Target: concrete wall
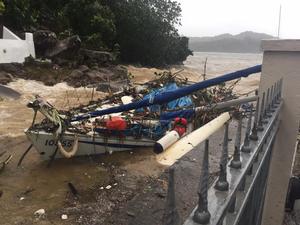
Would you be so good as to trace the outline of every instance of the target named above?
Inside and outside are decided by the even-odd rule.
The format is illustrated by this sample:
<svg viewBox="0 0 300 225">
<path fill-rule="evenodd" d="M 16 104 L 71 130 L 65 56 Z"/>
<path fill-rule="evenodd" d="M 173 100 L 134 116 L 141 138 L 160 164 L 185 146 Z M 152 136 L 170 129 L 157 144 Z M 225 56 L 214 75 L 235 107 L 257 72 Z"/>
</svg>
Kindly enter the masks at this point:
<svg viewBox="0 0 300 225">
<path fill-rule="evenodd" d="M 35 51 L 33 39 L 33 35 L 30 33 L 26 33 L 25 36 L 25 40 L 20 39 L 20 38 L 8 29 L 5 27 L 3 27 L 3 39 L 0 39 L 0 63 L 22 63 L 24 62 L 26 57 L 30 56 L 30 55 L 35 58 Z"/>
<path fill-rule="evenodd" d="M 280 117 L 281 118 L 281 122 L 274 146 L 268 179 L 262 222 L 265 225 L 282 225 L 284 213 L 284 208 L 288 185 L 291 174 L 292 165 L 295 149 L 296 140 L 299 126 L 300 114 L 300 40 L 267 40 L 262 42 L 262 47 L 264 52 L 263 59 L 263 64 L 259 94 L 261 96 L 263 92 L 281 78 L 283 78 L 283 98 L 284 102 Z"/>
</svg>

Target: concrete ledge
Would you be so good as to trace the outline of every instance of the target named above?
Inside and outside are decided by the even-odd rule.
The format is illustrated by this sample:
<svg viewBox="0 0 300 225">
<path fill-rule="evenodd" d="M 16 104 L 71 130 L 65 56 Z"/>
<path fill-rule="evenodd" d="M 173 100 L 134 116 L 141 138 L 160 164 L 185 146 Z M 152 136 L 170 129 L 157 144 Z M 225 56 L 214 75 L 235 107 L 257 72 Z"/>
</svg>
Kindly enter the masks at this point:
<svg viewBox="0 0 300 225">
<path fill-rule="evenodd" d="M 261 42 L 263 52 L 264 51 L 278 51 L 295 52 L 300 52 L 300 39 L 279 39 L 281 40 L 275 39 L 271 39 L 273 40 L 262 40 L 262 44 Z"/>
</svg>

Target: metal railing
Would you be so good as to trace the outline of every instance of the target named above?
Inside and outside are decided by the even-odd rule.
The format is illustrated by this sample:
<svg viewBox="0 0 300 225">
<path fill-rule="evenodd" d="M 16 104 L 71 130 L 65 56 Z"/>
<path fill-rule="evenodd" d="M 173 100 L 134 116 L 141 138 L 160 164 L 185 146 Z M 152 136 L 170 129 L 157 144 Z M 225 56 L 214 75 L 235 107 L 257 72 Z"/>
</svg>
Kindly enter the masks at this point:
<svg viewBox="0 0 300 225">
<path fill-rule="evenodd" d="M 252 117 L 253 107 L 249 110 L 244 140 L 242 144 L 241 143 L 243 117 L 239 116 L 233 155 L 228 161 L 228 123 L 225 124 L 225 129 L 222 150 L 222 155 L 220 159 L 219 175 L 211 187 L 209 187 L 209 140 L 206 140 L 199 186 L 198 189 L 198 203 L 183 225 L 196 225 L 200 224 L 221 225 L 257 225 L 261 224 L 261 219 L 264 202 L 268 173 L 271 157 L 272 148 L 279 125 L 279 115 L 282 104 L 281 94 L 282 86 L 282 79 L 262 93 L 262 97 L 257 99 L 254 122 Z M 179 220 L 175 202 L 174 181 L 174 171 L 173 167 L 170 171 L 168 196 L 167 197 L 167 206 L 164 219 L 164 225 L 179 225 Z"/>
</svg>

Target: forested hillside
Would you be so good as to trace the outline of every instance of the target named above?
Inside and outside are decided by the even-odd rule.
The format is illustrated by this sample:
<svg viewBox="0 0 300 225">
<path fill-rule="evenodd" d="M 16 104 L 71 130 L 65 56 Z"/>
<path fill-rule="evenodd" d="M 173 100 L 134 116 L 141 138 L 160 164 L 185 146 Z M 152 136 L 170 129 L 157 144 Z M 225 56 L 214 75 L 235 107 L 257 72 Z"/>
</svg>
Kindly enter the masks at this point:
<svg viewBox="0 0 300 225">
<path fill-rule="evenodd" d="M 53 0 L 49 1 L 41 0 L 0 0 L 0 11 L 5 25 L 14 31 L 21 32 L 27 31 L 34 32 L 41 30 L 50 30 L 54 32 L 61 38 L 65 38 L 74 35 L 79 35 L 82 42 L 83 47 L 94 50 L 111 50 L 120 51 L 120 58 L 123 62 L 132 63 L 137 63 L 149 66 L 161 66 L 180 63 L 186 59 L 186 57 L 192 53 L 188 48 L 188 38 L 179 36 L 176 26 L 180 24 L 181 10 L 179 3 L 172 0 L 104 0 Z"/>
</svg>

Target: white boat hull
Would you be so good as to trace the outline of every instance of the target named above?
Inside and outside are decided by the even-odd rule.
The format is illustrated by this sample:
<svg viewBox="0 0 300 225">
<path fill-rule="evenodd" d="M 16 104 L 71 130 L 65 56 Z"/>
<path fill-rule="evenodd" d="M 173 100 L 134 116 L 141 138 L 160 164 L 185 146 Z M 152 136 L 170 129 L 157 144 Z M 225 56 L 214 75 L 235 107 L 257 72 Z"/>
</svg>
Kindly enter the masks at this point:
<svg viewBox="0 0 300 225">
<path fill-rule="evenodd" d="M 138 139 L 130 136 L 120 138 L 112 136 L 113 137 L 107 137 L 96 135 L 94 137 L 86 135 L 78 134 L 78 150 L 75 156 L 93 155 L 107 153 L 105 152 L 129 151 L 138 148 L 149 147 L 153 147 L 155 142 L 154 140 L 145 138 L 140 138 Z M 48 133 L 44 131 L 25 130 L 25 134 L 36 149 L 40 155 L 43 160 L 49 160 L 52 156 L 57 148 L 57 142 L 54 137 L 52 133 Z M 61 142 L 63 147 L 66 149 L 71 149 L 73 146 L 75 135 L 70 133 L 65 133 L 62 138 Z M 55 158 L 65 158 L 58 149 Z"/>
</svg>

